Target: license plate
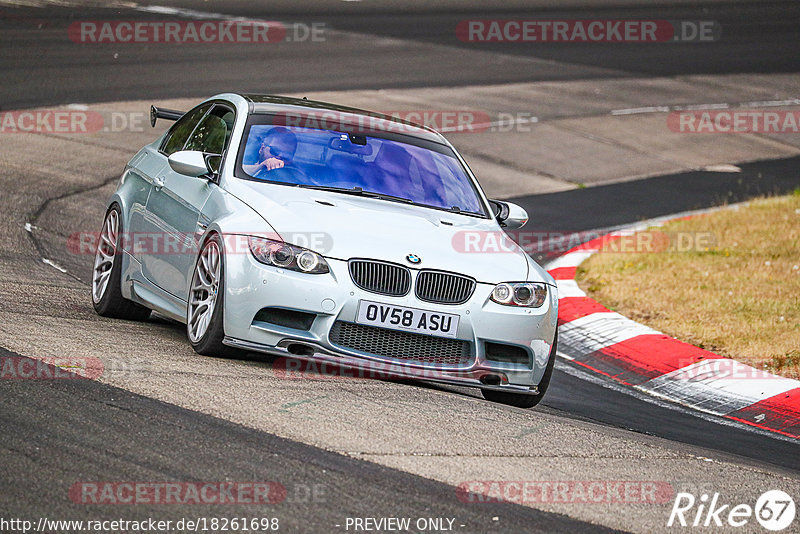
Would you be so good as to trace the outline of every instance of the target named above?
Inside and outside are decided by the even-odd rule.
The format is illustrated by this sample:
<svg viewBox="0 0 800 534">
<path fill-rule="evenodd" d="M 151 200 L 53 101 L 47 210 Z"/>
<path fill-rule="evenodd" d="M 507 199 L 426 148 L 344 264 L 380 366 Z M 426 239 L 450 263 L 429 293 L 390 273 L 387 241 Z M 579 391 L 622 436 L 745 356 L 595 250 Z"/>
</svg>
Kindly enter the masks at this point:
<svg viewBox="0 0 800 534">
<path fill-rule="evenodd" d="M 398 330 L 452 338 L 456 337 L 460 316 L 457 315 L 398 306 L 369 301 L 360 300 L 356 323 L 375 326 Z"/>
</svg>

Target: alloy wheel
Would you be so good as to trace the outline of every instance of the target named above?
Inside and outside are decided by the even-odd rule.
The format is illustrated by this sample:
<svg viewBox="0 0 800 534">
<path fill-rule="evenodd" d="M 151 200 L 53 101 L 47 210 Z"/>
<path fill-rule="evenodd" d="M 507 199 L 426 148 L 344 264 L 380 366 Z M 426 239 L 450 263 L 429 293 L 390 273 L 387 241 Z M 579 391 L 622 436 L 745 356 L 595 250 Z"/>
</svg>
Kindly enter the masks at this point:
<svg viewBox="0 0 800 534">
<path fill-rule="evenodd" d="M 219 245 L 213 240 L 207 243 L 198 259 L 192 281 L 189 299 L 187 326 L 188 336 L 193 343 L 199 342 L 206 333 L 213 316 L 216 304 L 221 270 L 221 257 Z"/>
<path fill-rule="evenodd" d="M 95 303 L 99 303 L 106 291 L 110 280 L 115 257 L 117 250 L 117 242 L 119 230 L 119 213 L 113 209 L 108 214 L 104 222 L 96 252 L 93 271 L 92 284 L 92 296 Z"/>
</svg>

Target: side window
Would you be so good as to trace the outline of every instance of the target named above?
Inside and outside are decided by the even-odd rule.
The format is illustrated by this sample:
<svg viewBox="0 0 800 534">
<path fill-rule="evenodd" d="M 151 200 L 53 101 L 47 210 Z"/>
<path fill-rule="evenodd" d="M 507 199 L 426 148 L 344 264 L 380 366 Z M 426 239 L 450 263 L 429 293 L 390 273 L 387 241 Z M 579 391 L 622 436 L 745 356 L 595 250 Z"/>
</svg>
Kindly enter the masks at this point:
<svg viewBox="0 0 800 534">
<path fill-rule="evenodd" d="M 206 104 L 189 111 L 173 125 L 166 137 L 161 148 L 168 156 L 175 152 L 182 150 L 187 140 L 194 130 L 200 120 L 209 108 L 211 104 Z"/>
<path fill-rule="evenodd" d="M 221 155 L 225 150 L 231 134 L 233 126 L 234 113 L 226 107 L 216 105 L 201 121 L 188 140 L 185 149 L 200 151 L 209 154 Z"/>
</svg>

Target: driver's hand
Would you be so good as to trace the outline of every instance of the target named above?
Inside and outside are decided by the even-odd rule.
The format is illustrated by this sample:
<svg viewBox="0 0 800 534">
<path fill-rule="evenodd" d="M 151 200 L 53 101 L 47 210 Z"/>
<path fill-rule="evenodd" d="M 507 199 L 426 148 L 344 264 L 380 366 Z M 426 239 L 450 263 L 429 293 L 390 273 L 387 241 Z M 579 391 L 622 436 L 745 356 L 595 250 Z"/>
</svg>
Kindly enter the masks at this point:
<svg viewBox="0 0 800 534">
<path fill-rule="evenodd" d="M 268 171 L 284 167 L 284 162 L 276 157 L 271 157 L 266 159 L 259 164 Z"/>
</svg>

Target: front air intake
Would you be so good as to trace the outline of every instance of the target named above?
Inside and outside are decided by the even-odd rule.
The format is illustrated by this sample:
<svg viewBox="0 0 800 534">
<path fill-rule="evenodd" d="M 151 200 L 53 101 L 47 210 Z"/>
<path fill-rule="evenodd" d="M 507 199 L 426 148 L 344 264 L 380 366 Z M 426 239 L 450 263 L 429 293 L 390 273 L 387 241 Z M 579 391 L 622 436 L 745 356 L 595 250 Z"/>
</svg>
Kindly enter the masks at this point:
<svg viewBox="0 0 800 534">
<path fill-rule="evenodd" d="M 290 328 L 307 331 L 312 327 L 313 323 L 316 318 L 316 314 L 281 308 L 271 307 L 267 307 L 260 310 L 255 316 L 253 322 L 260 322 Z"/>
<path fill-rule="evenodd" d="M 486 360 L 504 363 L 520 364 L 525 365 L 530 365 L 530 357 L 528 351 L 520 346 L 501 343 L 491 342 L 484 342 Z"/>
<path fill-rule="evenodd" d="M 398 331 L 336 320 L 329 334 L 329 341 L 335 345 L 385 358 L 445 366 L 468 366 L 473 359 L 470 342 L 464 340 L 452 339 Z"/>
</svg>

